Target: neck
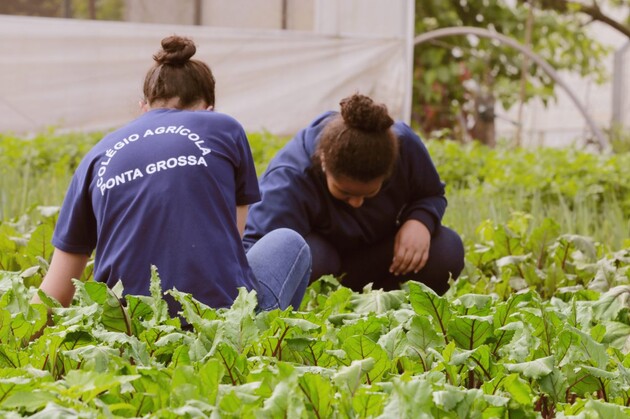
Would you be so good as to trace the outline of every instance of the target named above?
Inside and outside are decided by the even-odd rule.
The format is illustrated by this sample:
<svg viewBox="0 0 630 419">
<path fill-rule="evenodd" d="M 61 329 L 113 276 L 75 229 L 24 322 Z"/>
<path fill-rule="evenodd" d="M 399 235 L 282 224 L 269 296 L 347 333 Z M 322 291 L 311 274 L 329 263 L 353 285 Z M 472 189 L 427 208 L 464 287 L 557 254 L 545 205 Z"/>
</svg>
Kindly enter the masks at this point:
<svg viewBox="0 0 630 419">
<path fill-rule="evenodd" d="M 161 99 L 152 102 L 148 104 L 148 110 L 156 109 L 160 108 L 173 109 L 198 110 L 205 110 L 211 108 L 206 104 L 204 100 L 200 100 L 190 105 L 185 108 L 181 108 L 179 96 L 165 100 Z"/>
</svg>

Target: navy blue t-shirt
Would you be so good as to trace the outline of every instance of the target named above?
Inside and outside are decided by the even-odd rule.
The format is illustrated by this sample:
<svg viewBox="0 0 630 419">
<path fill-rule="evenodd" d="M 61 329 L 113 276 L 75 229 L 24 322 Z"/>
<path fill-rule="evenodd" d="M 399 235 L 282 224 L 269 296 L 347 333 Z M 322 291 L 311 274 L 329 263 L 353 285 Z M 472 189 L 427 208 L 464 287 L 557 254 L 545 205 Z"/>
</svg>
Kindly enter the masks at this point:
<svg viewBox="0 0 630 419">
<path fill-rule="evenodd" d="M 95 248 L 94 279 L 112 286 L 121 279 L 125 294 L 149 295 L 151 264 L 157 267 L 164 291 L 173 288 L 192 294 L 198 300 L 212 307 L 230 306 L 238 293 L 236 288 L 256 289 L 257 282 L 248 264 L 237 226 L 236 207 L 258 201 L 260 197 L 254 164 L 245 132 L 239 123 L 231 117 L 217 112 L 156 109 L 146 113 L 122 128 L 107 135 L 85 157 L 74 175 L 62 207 L 53 238 L 54 246 L 66 252 L 90 255 Z"/>
<path fill-rule="evenodd" d="M 279 227 L 292 228 L 304 237 L 311 233 L 318 233 L 341 253 L 354 251 L 373 245 L 394 235 L 402 223 L 410 218 L 424 223 L 432 234 L 441 221 L 447 205 L 444 186 L 425 146 L 417 135 L 404 123 L 396 122 L 392 128 L 399 142 L 399 154 L 393 173 L 384 183 L 376 196 L 366 199 L 361 207 L 357 208 L 333 197 L 328 190 L 325 178 L 320 168 L 313 167 L 312 158 L 323 129 L 338 112 L 327 112 L 314 119 L 309 126 L 299 132 L 274 158 L 260 179 L 261 201 L 250 206 L 244 238 L 245 247 L 249 247 L 267 233 Z"/>
</svg>

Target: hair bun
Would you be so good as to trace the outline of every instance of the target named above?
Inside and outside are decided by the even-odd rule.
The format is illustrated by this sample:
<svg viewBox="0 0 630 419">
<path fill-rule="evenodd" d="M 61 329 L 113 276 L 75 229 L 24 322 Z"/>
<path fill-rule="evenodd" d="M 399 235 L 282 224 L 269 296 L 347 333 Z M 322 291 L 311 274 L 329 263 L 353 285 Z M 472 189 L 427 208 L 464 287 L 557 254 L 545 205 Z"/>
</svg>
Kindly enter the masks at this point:
<svg viewBox="0 0 630 419">
<path fill-rule="evenodd" d="M 385 131 L 393 125 L 394 121 L 388 114 L 387 107 L 383 104 L 376 104 L 370 97 L 360 94 L 355 94 L 340 101 L 341 110 L 341 114 L 345 123 L 350 127 L 369 132 L 380 132 Z"/>
<path fill-rule="evenodd" d="M 163 49 L 153 56 L 154 60 L 159 64 L 165 64 L 178 65 L 185 64 L 196 52 L 196 47 L 193 41 L 188 38 L 174 35 L 163 39 L 161 43 Z"/>
</svg>

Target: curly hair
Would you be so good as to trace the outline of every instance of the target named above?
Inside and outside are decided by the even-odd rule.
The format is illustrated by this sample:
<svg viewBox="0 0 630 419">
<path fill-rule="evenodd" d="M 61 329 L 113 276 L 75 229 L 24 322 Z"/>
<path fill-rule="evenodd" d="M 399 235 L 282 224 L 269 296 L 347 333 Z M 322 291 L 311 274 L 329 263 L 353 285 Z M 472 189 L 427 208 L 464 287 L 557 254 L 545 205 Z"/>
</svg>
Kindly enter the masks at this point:
<svg viewBox="0 0 630 419">
<path fill-rule="evenodd" d="M 143 91 L 145 100 L 149 103 L 159 100 L 168 100 L 174 98 L 179 98 L 178 108 L 186 108 L 202 100 L 213 107 L 215 103 L 215 80 L 211 70 L 205 63 L 190 58 L 196 53 L 196 47 L 193 41 L 188 38 L 174 35 L 164 38 L 161 42 L 162 49 L 153 56 L 155 63 L 145 76 Z"/>
<path fill-rule="evenodd" d="M 367 182 L 382 176 L 386 177 L 390 175 L 394 168 L 398 152 L 398 141 L 391 128 L 394 122 L 390 116 L 385 105 L 375 103 L 371 98 L 357 93 L 340 101 L 341 112 L 334 117 L 323 130 L 313 158 L 315 164 L 321 166 L 324 161 L 326 170 L 334 176 L 343 176 L 358 181 Z"/>
</svg>

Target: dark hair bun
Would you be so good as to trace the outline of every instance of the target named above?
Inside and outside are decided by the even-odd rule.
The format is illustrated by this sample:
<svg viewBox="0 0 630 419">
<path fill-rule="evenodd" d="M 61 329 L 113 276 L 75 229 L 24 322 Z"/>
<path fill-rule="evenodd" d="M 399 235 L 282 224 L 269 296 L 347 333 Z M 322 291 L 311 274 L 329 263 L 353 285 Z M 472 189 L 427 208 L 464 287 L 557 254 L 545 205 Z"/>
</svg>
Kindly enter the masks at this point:
<svg viewBox="0 0 630 419">
<path fill-rule="evenodd" d="M 196 53 L 196 47 L 194 43 L 191 39 L 174 35 L 163 39 L 161 43 L 163 49 L 153 56 L 154 60 L 159 64 L 165 64 L 178 65 L 185 64 Z"/>
<path fill-rule="evenodd" d="M 341 114 L 345 123 L 350 127 L 369 132 L 381 132 L 385 131 L 393 125 L 394 121 L 388 114 L 387 107 L 383 104 L 377 104 L 369 97 L 359 94 L 355 94 L 340 101 L 341 110 Z"/>
</svg>

